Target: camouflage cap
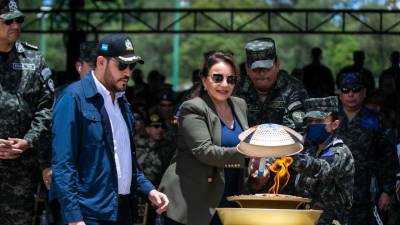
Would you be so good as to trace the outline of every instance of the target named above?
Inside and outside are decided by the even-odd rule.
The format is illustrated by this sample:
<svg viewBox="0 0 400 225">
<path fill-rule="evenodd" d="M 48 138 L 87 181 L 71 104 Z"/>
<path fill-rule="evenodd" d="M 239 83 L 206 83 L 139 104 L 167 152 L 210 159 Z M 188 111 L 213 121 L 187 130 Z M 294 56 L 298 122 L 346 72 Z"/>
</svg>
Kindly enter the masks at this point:
<svg viewBox="0 0 400 225">
<path fill-rule="evenodd" d="M 24 17 L 24 15 L 19 9 L 17 0 L 0 0 L 0 18 L 4 20 L 10 20 L 19 17 Z"/>
<path fill-rule="evenodd" d="M 161 117 L 159 114 L 160 113 L 151 113 L 148 118 L 145 118 L 145 121 L 144 121 L 147 127 L 148 126 L 159 125 L 163 126 L 164 125 Z"/>
<path fill-rule="evenodd" d="M 361 77 L 360 73 L 356 72 L 345 72 L 347 73 L 340 74 L 340 79 L 339 86 L 340 88 L 345 87 L 364 87 L 363 81 Z"/>
<path fill-rule="evenodd" d="M 328 96 L 330 97 L 320 98 L 314 98 L 306 99 L 305 102 L 305 107 L 306 113 L 305 118 L 325 119 L 328 116 L 333 112 L 338 112 L 338 98 L 335 96 Z"/>
<path fill-rule="evenodd" d="M 80 44 L 80 55 L 79 59 L 82 61 L 89 63 L 94 63 L 96 62 L 97 52 L 97 43 L 92 41 L 87 41 L 89 42 L 84 42 Z"/>
<path fill-rule="evenodd" d="M 276 48 L 274 40 L 270 38 L 258 38 L 247 43 L 245 46 L 247 61 L 248 66 L 252 69 L 259 68 L 266 68 L 268 69 L 272 67 L 274 63 L 274 61 L 276 57 Z"/>
</svg>

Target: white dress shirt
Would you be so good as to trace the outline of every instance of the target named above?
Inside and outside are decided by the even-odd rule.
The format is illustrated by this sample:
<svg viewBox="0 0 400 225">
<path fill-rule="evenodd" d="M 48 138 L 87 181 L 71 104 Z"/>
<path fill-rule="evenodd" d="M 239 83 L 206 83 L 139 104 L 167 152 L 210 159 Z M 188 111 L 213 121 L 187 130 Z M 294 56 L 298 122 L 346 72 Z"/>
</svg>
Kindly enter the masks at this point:
<svg viewBox="0 0 400 225">
<path fill-rule="evenodd" d="M 132 175 L 131 142 L 130 144 L 129 130 L 121 112 L 117 99 L 123 96 L 125 92 L 119 92 L 115 93 L 115 98 L 113 103 L 112 101 L 111 94 L 105 87 L 96 77 L 92 70 L 92 74 L 98 91 L 102 96 L 104 100 L 104 104 L 109 118 L 112 130 L 113 141 L 114 149 L 114 156 L 118 179 L 118 194 L 123 194 L 125 195 L 130 193 L 130 190 Z"/>
</svg>

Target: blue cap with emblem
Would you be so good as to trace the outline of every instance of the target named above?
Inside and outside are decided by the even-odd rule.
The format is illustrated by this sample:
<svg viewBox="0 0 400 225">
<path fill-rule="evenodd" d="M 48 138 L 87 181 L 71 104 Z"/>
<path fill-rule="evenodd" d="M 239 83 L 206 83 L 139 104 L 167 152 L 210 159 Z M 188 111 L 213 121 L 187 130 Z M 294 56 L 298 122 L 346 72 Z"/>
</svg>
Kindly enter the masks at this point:
<svg viewBox="0 0 400 225">
<path fill-rule="evenodd" d="M 112 57 L 123 63 L 129 64 L 139 62 L 137 63 L 143 64 L 144 62 L 140 56 L 136 55 L 134 51 L 133 42 L 129 39 L 127 35 L 123 34 L 111 34 L 104 37 L 99 43 L 97 49 L 97 56 Z"/>
<path fill-rule="evenodd" d="M 18 5 L 18 1 L 16 0 L 0 0 L 0 18 L 4 20 L 11 20 L 20 17 L 24 17 L 24 14 L 19 10 Z"/>
<path fill-rule="evenodd" d="M 347 73 L 340 74 L 340 81 L 339 86 L 340 88 L 347 87 L 345 88 L 352 87 L 360 87 L 360 88 L 364 87 L 363 81 L 361 77 L 360 73 L 356 72 L 345 72 Z"/>
</svg>

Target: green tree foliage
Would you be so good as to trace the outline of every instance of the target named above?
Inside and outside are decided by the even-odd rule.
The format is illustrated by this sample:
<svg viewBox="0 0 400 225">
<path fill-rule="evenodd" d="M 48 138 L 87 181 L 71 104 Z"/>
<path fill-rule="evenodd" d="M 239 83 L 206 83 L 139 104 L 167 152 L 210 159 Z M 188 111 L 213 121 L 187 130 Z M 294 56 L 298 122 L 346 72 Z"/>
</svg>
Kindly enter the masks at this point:
<svg viewBox="0 0 400 225">
<path fill-rule="evenodd" d="M 357 50 L 364 50 L 366 54 L 366 65 L 377 77 L 384 68 L 388 67 L 388 58 L 391 51 L 398 50 L 398 41 L 395 36 L 375 35 L 313 35 L 307 34 L 303 35 L 295 34 L 180 34 L 180 76 L 181 84 L 189 83 L 192 71 L 202 66 L 204 52 L 212 50 L 228 50 L 232 51 L 238 64 L 245 60 L 244 46 L 246 42 L 255 38 L 269 36 L 276 40 L 278 54 L 281 61 L 282 68 L 290 72 L 294 68 L 301 68 L 310 62 L 310 48 L 319 46 L 323 51 L 323 63 L 332 69 L 335 74 L 342 67 L 352 63 L 352 51 Z M 392 9 L 396 8 L 396 1 L 389 0 L 280 0 L 187 0 L 190 8 L 294 8 L 303 9 L 307 8 L 318 9 L 369 9 L 373 8 Z M 172 68 L 172 46 L 173 34 L 135 34 L 130 35 L 134 42 L 135 48 L 138 54 L 144 56 L 145 64 L 141 67 L 146 74 L 151 70 L 156 69 L 166 76 L 169 82 Z M 84 7 L 88 9 L 151 8 L 175 8 L 175 0 L 115 0 L 114 2 L 86 1 Z M 49 64 L 56 70 L 64 70 L 66 66 L 74 66 L 65 64 L 64 37 L 60 34 L 47 35 L 47 48 L 46 57 Z M 95 22 L 105 20 L 108 29 L 118 30 L 118 18 L 102 14 L 97 14 L 90 21 Z M 264 15 L 245 28 L 249 30 L 256 30 L 267 25 L 267 16 Z M 207 30 L 216 25 L 202 15 L 198 16 L 198 29 Z M 341 19 L 336 17 L 319 29 L 332 30 L 340 30 Z M 294 29 L 278 15 L 274 14 L 271 23 L 281 28 Z M 251 13 L 240 13 L 234 18 L 235 24 L 242 24 L 256 15 Z M 369 30 L 352 17 L 346 17 L 346 24 L 353 29 Z M 360 14 L 355 14 L 359 19 L 367 22 L 376 28 L 380 27 L 379 19 L 370 17 Z M 22 8 L 40 8 L 41 0 L 20 1 Z M 285 13 L 284 17 L 296 24 L 302 25 L 305 21 L 297 15 Z M 329 16 L 329 14 L 321 14 L 310 18 L 311 24 L 315 26 Z M 24 34 L 23 39 L 39 45 L 39 34 Z M 180 29 L 189 29 L 194 18 L 190 16 L 186 19 L 181 21 Z M 225 25 L 229 24 L 230 15 L 227 13 L 217 18 L 218 23 Z M 136 22 L 134 18 L 126 18 L 127 27 L 138 27 L 143 25 Z M 394 14 L 383 18 L 394 25 L 398 20 L 398 15 Z M 139 15 L 142 19 L 151 24 L 155 23 L 154 16 Z M 171 13 L 170 17 L 162 21 L 163 25 L 173 21 L 175 13 Z M 97 36 L 89 34 L 88 39 L 93 40 Z M 39 27 L 40 23 L 30 25 Z M 68 27 L 63 23 L 59 25 Z"/>
</svg>

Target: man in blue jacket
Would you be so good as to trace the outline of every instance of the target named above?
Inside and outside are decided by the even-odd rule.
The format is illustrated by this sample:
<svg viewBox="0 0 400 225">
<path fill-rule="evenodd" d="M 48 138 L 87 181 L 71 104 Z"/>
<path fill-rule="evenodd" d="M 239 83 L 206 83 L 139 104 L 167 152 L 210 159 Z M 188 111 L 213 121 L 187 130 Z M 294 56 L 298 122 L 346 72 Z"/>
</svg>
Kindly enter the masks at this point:
<svg viewBox="0 0 400 225">
<path fill-rule="evenodd" d="M 134 142 L 133 143 L 134 120 L 132 112 L 124 94 L 130 75 L 136 63 L 144 63 L 140 56 L 135 55 L 132 42 L 126 35 L 118 34 L 105 36 L 100 42 L 97 49 L 96 69 L 87 73 L 81 80 L 68 86 L 57 100 L 54 110 L 53 125 L 53 138 L 52 142 L 53 152 L 52 166 L 53 172 L 53 183 L 56 196 L 61 205 L 64 221 L 70 225 L 105 224 L 132 225 L 135 208 L 134 200 L 136 192 L 145 195 L 157 208 L 157 214 L 165 211 L 169 201 L 165 194 L 158 192 L 137 166 Z"/>
</svg>

